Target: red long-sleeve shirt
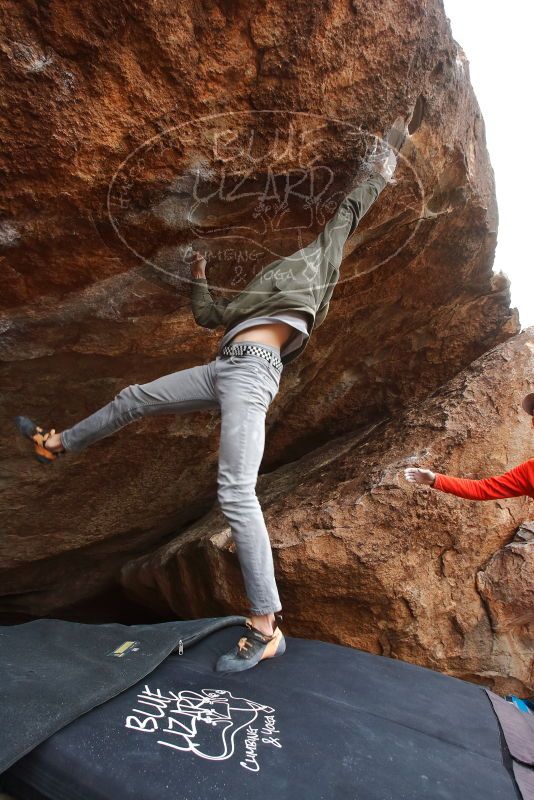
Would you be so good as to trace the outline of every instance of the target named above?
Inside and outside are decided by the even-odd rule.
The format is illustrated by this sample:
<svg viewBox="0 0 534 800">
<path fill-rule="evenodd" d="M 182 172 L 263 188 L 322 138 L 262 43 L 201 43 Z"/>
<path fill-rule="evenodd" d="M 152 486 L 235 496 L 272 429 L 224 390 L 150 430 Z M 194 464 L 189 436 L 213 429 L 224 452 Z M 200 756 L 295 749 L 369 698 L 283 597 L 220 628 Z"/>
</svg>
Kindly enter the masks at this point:
<svg viewBox="0 0 534 800">
<path fill-rule="evenodd" d="M 478 500 L 491 500 L 510 497 L 516 497 L 526 495 L 534 499 L 534 459 L 530 459 L 520 464 L 502 475 L 478 480 L 467 479 L 452 477 L 437 473 L 433 488 L 467 499 Z"/>
</svg>

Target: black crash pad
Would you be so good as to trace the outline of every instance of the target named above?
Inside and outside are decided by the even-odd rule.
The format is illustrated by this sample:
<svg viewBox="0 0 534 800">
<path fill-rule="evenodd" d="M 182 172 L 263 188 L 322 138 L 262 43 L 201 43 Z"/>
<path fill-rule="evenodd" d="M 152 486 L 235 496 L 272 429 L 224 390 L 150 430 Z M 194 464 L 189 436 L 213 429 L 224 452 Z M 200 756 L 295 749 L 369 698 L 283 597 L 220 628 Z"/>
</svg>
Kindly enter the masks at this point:
<svg viewBox="0 0 534 800">
<path fill-rule="evenodd" d="M 183 651 L 183 655 L 173 654 L 139 682 L 60 730 L 11 767 L 2 777 L 2 787 L 22 800 L 157 800 L 178 797 L 182 800 L 243 800 L 262 798 L 323 800 L 515 800 L 519 797 L 511 771 L 510 757 L 502 739 L 498 722 L 483 688 L 420 667 L 333 644 L 287 637 L 287 653 L 239 674 L 214 673 L 215 660 L 244 632 L 236 627 L 220 629 Z"/>
<path fill-rule="evenodd" d="M 229 626 L 242 625 L 245 619 L 242 615 L 131 626 L 116 624 L 90 625 L 51 619 L 45 619 L 0 628 L 0 773 L 35 746 L 82 714 L 120 693 L 150 673 L 175 649 L 185 649 L 214 630 Z"/>
</svg>

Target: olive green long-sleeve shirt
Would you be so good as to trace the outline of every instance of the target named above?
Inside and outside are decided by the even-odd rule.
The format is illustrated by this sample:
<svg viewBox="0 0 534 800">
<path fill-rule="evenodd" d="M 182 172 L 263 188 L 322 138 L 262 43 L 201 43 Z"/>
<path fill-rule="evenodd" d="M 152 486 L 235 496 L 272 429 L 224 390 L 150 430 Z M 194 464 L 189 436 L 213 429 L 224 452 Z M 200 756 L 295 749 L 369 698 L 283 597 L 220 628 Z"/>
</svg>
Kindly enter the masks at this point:
<svg viewBox="0 0 534 800">
<path fill-rule="evenodd" d="M 306 312 L 310 319 L 310 335 L 313 328 L 321 325 L 327 315 L 332 294 L 339 277 L 339 271 L 345 242 L 353 234 L 359 223 L 386 185 L 386 180 L 377 173 L 359 185 L 343 200 L 334 216 L 329 220 L 324 229 L 314 241 L 293 255 L 271 262 L 247 284 L 245 288 L 232 299 L 212 297 L 206 278 L 193 278 L 191 295 L 193 316 L 199 325 L 212 329 L 224 325 L 227 331 L 241 320 L 256 316 L 267 316 L 281 311 L 294 310 Z M 307 339 L 301 348 L 289 354 L 283 361 L 287 363 L 297 357 L 307 345 Z"/>
</svg>

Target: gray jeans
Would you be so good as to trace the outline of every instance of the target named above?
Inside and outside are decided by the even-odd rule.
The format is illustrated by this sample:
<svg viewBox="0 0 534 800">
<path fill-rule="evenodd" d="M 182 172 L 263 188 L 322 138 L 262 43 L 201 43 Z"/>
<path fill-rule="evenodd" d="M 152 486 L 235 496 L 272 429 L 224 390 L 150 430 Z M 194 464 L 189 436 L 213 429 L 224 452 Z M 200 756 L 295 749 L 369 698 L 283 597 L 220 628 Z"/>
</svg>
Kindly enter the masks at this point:
<svg viewBox="0 0 534 800">
<path fill-rule="evenodd" d="M 145 384 L 133 384 L 120 391 L 110 403 L 59 435 L 66 451 L 77 452 L 144 416 L 173 413 L 180 414 L 210 408 L 221 408 L 221 429 L 217 485 L 217 495 L 221 509 L 231 528 L 252 614 L 258 615 L 281 611 L 281 605 L 276 585 L 270 540 L 255 489 L 258 472 L 264 450 L 266 411 L 279 390 L 280 373 L 266 360 L 254 355 L 219 357 L 209 363 L 172 373 Z M 267 348 L 279 354 L 275 347 Z"/>
</svg>

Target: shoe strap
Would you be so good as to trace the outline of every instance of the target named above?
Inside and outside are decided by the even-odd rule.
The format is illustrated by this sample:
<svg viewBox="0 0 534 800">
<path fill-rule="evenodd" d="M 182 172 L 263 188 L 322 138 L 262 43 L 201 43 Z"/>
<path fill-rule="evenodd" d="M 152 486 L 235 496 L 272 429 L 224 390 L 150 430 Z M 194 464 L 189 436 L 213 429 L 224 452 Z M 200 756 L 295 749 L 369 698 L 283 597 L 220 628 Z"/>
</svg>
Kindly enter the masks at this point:
<svg viewBox="0 0 534 800">
<path fill-rule="evenodd" d="M 246 623 L 246 627 L 250 630 L 250 634 L 248 634 L 248 637 L 253 638 L 262 642 L 266 643 L 270 641 L 274 638 L 277 628 L 276 625 L 272 635 L 270 636 L 264 633 L 256 628 L 248 621 Z"/>
</svg>

